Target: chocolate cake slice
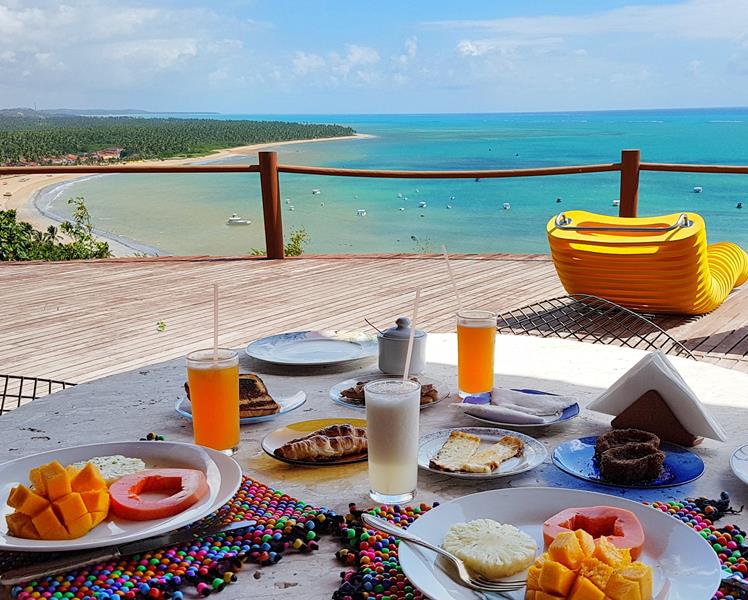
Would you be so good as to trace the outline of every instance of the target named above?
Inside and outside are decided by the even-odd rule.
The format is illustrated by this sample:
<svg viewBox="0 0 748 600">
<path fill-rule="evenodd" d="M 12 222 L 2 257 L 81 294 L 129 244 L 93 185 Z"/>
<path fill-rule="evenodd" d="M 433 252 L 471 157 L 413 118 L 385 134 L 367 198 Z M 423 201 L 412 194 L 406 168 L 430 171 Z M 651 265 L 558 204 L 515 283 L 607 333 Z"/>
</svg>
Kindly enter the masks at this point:
<svg viewBox="0 0 748 600">
<path fill-rule="evenodd" d="M 631 443 L 644 444 L 650 444 L 654 450 L 658 450 L 660 446 L 660 439 L 655 434 L 637 429 L 615 429 L 598 437 L 595 446 L 595 457 L 599 459 L 602 454 L 609 449 Z"/>
</svg>

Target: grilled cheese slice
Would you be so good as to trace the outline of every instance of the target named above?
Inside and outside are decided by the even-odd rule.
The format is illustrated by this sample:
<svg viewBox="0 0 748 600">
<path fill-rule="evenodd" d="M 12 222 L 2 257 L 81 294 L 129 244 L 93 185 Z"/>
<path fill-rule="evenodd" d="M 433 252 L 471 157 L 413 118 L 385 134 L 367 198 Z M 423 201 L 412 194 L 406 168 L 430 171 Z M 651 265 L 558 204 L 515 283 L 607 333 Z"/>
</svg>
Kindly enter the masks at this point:
<svg viewBox="0 0 748 600">
<path fill-rule="evenodd" d="M 524 451 L 524 443 L 519 439 L 508 435 L 503 437 L 496 443 L 491 446 L 472 455 L 460 468 L 461 471 L 476 473 L 490 473 L 500 466 L 500 464 L 516 456 L 521 456 Z"/>
<path fill-rule="evenodd" d="M 480 444 L 480 437 L 459 431 L 452 431 L 444 445 L 440 449 L 434 458 L 430 459 L 430 468 L 451 472 L 461 471 L 463 466 L 476 452 Z"/>
</svg>

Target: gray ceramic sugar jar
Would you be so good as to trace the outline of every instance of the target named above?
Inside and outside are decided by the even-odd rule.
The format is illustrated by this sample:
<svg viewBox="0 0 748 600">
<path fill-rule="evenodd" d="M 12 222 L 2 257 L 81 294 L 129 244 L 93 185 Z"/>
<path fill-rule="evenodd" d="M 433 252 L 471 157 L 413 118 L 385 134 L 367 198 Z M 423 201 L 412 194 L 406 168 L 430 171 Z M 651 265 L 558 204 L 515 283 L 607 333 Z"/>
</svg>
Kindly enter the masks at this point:
<svg viewBox="0 0 748 600">
<path fill-rule="evenodd" d="M 403 375 L 406 360 L 408 341 L 411 333 L 410 320 L 406 317 L 401 317 L 396 320 L 397 326 L 387 329 L 378 335 L 379 360 L 378 365 L 381 371 L 388 374 Z M 416 329 L 414 338 L 410 369 L 410 374 L 419 374 L 425 369 L 426 340 L 427 334 L 423 331 Z"/>
</svg>

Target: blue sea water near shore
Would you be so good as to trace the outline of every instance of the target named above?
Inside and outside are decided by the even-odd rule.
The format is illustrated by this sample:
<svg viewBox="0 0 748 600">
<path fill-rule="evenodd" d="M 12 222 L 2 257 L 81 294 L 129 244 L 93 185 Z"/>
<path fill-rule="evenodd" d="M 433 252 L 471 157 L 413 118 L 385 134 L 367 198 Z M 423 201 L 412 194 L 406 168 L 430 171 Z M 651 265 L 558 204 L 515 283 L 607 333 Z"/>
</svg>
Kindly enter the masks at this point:
<svg viewBox="0 0 748 600">
<path fill-rule="evenodd" d="M 748 164 L 748 108 L 665 110 L 524 114 L 374 115 L 212 115 L 208 118 L 234 119 L 247 118 L 347 124 L 374 138 L 277 146 L 281 163 L 359 168 L 422 170 L 505 169 L 618 162 L 622 148 L 640 148 L 643 161 L 718 164 Z M 584 209 L 607 214 L 617 214 L 613 201 L 619 197 L 618 172 L 544 177 L 471 180 L 397 180 L 281 175 L 284 229 L 304 227 L 311 237 L 307 252 L 393 252 L 438 251 L 443 243 L 453 252 L 548 252 L 544 226 L 550 217 L 563 210 Z M 91 178 L 73 183 L 62 190 L 47 190 L 36 202 L 65 217 L 70 212 L 64 200 L 74 195 L 85 197 L 98 230 L 110 231 L 170 254 L 241 254 L 264 246 L 259 177 L 253 174 L 191 174 L 183 175 L 117 175 Z M 696 211 L 706 218 L 709 241 L 732 240 L 748 248 L 748 175 L 643 172 L 641 177 L 639 206 L 641 215 L 659 215 L 685 211 Z M 228 226 L 225 221 L 232 212 L 253 220 L 250 226 Z M 236 157 L 225 162 L 247 163 L 250 157 Z"/>
</svg>

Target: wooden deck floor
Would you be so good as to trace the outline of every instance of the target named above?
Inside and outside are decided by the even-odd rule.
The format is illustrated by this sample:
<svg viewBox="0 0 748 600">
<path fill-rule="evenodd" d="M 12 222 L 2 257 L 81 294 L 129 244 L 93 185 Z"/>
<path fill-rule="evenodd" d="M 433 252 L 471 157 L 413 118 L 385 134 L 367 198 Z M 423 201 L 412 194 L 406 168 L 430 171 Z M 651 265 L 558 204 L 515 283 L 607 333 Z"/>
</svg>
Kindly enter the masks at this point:
<svg viewBox="0 0 748 600">
<path fill-rule="evenodd" d="M 212 283 L 219 283 L 221 292 L 221 345 L 238 347 L 255 338 L 277 332 L 311 328 L 366 330 L 365 317 L 381 328 L 389 326 L 396 316 L 410 313 L 415 285 L 423 287 L 419 324 L 429 331 L 453 331 L 456 306 L 441 257 L 418 255 L 377 256 L 309 256 L 281 261 L 234 258 L 135 259 L 68 263 L 0 264 L 0 372 L 81 382 L 187 354 L 191 350 L 212 343 Z M 453 267 L 468 305 L 505 311 L 565 293 L 547 255 L 496 255 L 454 256 Z M 672 334 L 706 360 L 748 372 L 748 286 L 735 292 L 719 311 L 687 323 L 673 322 Z M 166 325 L 164 331 L 157 330 L 160 320 Z"/>
</svg>

